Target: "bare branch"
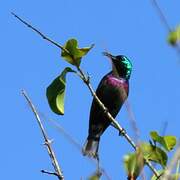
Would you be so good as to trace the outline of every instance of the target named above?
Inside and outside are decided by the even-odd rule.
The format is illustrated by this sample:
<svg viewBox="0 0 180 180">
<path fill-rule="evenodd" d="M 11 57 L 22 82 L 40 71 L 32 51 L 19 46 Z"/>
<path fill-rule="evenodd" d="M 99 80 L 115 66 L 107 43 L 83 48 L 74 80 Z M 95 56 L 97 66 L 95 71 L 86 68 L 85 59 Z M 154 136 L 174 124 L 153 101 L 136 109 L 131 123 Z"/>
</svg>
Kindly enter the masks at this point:
<svg viewBox="0 0 180 180">
<path fill-rule="evenodd" d="M 43 126 L 40 118 L 35 107 L 25 91 L 23 89 L 22 91 L 22 95 L 24 96 L 28 103 L 35 116 L 42 133 L 44 140 L 45 143 L 44 144 L 46 145 L 49 156 L 51 159 L 51 161 L 55 171 L 55 173 L 59 180 L 64 180 L 64 177 L 60 167 L 57 160 L 54 152 L 51 146 L 51 142 L 48 137 L 46 132 Z"/>
<path fill-rule="evenodd" d="M 57 122 L 56 120 L 49 118 L 42 113 L 39 114 L 44 117 L 42 118 L 44 119 L 49 122 L 50 122 L 51 126 L 52 124 L 54 128 L 55 127 L 57 131 L 61 133 L 66 139 L 67 140 L 76 147 L 78 151 L 82 154 L 82 147 L 78 141 L 71 135 L 58 123 Z M 111 178 L 104 168 L 102 166 L 98 167 L 98 165 L 97 161 L 94 160 L 94 159 L 87 156 L 87 161 L 88 159 L 90 163 L 91 162 L 94 166 L 95 164 L 98 170 L 99 168 L 99 170 L 104 176 L 104 178 L 105 176 L 107 180 L 111 180 Z"/>
<path fill-rule="evenodd" d="M 24 20 L 14 13 L 12 11 L 11 14 L 21 22 L 27 26 L 27 27 L 31 29 L 38 34 L 44 39 L 51 43 L 62 50 L 69 54 L 69 51 L 62 46 L 56 42 L 49 38 L 45 35 L 39 31 L 39 30 L 32 26 Z"/>
<path fill-rule="evenodd" d="M 171 31 L 171 28 L 166 18 L 158 4 L 156 0 L 151 0 L 151 1 L 153 5 L 156 9 L 159 16 L 162 22 L 165 26 L 168 31 Z"/>
</svg>

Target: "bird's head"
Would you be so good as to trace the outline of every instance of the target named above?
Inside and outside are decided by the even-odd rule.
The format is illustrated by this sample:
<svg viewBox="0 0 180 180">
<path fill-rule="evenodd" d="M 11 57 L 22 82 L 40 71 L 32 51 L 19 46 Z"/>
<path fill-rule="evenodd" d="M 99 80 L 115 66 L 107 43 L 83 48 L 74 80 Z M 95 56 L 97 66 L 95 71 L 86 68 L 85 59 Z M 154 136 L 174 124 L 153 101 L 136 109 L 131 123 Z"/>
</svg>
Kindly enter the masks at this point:
<svg viewBox="0 0 180 180">
<path fill-rule="evenodd" d="M 103 54 L 111 59 L 112 63 L 112 68 L 113 66 L 112 70 L 114 74 L 124 78 L 129 79 L 131 74 L 132 68 L 132 64 L 128 58 L 126 56 L 122 55 L 114 56 L 107 52 L 104 52 Z"/>
</svg>

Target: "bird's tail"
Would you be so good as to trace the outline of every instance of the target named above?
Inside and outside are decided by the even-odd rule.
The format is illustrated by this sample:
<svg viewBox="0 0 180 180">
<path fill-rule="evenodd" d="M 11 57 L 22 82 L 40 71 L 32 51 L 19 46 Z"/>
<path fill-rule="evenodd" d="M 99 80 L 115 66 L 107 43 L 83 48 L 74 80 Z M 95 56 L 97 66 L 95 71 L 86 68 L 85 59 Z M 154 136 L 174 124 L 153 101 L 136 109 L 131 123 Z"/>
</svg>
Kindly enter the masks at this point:
<svg viewBox="0 0 180 180">
<path fill-rule="evenodd" d="M 94 158 L 98 158 L 98 152 L 99 144 L 99 140 L 89 139 L 87 139 L 83 147 L 82 152 L 84 156 L 92 157 Z"/>
</svg>

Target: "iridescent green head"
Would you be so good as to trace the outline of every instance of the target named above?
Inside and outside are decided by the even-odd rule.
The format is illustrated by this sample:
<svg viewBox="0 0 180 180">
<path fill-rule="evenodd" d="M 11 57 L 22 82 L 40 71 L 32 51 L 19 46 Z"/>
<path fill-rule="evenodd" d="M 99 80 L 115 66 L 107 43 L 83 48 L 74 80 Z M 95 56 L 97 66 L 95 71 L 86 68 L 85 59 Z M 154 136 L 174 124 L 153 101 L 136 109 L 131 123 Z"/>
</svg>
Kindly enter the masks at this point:
<svg viewBox="0 0 180 180">
<path fill-rule="evenodd" d="M 132 68 L 132 64 L 131 62 L 126 56 L 122 55 L 114 56 L 109 53 L 106 52 L 104 53 L 103 54 L 111 59 L 113 64 L 113 71 L 114 73 L 119 75 L 119 76 L 124 78 L 129 79 L 131 74 Z"/>
</svg>

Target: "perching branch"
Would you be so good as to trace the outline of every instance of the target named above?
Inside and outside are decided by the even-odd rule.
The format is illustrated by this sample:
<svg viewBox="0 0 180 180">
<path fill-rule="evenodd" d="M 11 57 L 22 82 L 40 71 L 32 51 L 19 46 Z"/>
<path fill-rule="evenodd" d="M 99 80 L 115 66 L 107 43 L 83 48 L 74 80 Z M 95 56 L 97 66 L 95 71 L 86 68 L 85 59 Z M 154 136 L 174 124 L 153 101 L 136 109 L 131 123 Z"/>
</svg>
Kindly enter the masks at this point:
<svg viewBox="0 0 180 180">
<path fill-rule="evenodd" d="M 87 86 L 91 93 L 91 94 L 95 99 L 106 115 L 111 122 L 112 122 L 113 126 L 114 127 L 119 130 L 120 134 L 124 136 L 134 149 L 136 150 L 137 147 L 136 146 L 134 142 L 133 141 L 121 126 L 112 116 L 108 111 L 108 110 L 100 100 L 97 96 L 90 83 L 90 77 L 85 75 L 81 69 L 80 67 L 77 67 L 78 70 L 81 76 L 80 76 L 81 78 Z"/>
<path fill-rule="evenodd" d="M 23 89 L 22 94 L 24 96 L 28 103 L 36 118 L 39 126 L 41 130 L 44 140 L 44 145 L 46 146 L 49 156 L 51 159 L 52 164 L 55 171 L 54 173 L 48 173 L 49 174 L 57 176 L 59 180 L 64 180 L 64 177 L 61 169 L 59 165 L 54 152 L 51 146 L 51 142 L 48 137 L 46 132 L 43 126 L 40 118 L 35 107 L 25 91 Z M 44 170 L 40 172 L 47 173 L 46 171 L 45 171 Z"/>
<path fill-rule="evenodd" d="M 77 67 L 78 70 L 81 76 L 80 76 L 81 78 L 84 82 L 90 91 L 92 96 L 94 97 L 97 102 L 104 112 L 108 119 L 112 122 L 113 126 L 114 127 L 118 130 L 121 135 L 125 137 L 125 138 L 134 149 L 136 152 L 137 148 L 137 147 L 135 143 L 134 142 L 127 133 L 118 122 L 117 120 L 113 118 L 111 114 L 109 113 L 107 109 L 97 96 L 90 83 L 90 77 L 85 75 L 81 69 L 79 68 L 81 67 Z M 155 175 L 157 177 L 159 177 L 159 175 L 155 168 L 154 168 L 150 162 L 144 159 L 146 164 L 147 164 L 152 171 Z"/>
<path fill-rule="evenodd" d="M 108 110 L 100 100 L 97 96 L 90 83 L 90 77 L 85 75 L 81 69 L 80 67 L 77 67 L 79 73 L 79 77 L 81 78 L 88 88 L 90 90 L 91 94 L 95 99 L 106 115 L 108 119 L 112 122 L 113 126 L 118 130 L 121 135 L 125 137 L 125 138 L 134 149 L 135 151 L 137 150 L 137 146 L 136 145 L 127 133 L 121 126 L 112 116 L 108 111 Z M 13 17 L 14 16 L 24 24 L 31 29 L 41 36 L 44 39 L 53 44 L 57 47 L 66 52 L 69 53 L 65 48 L 47 37 L 42 33 L 31 25 L 27 23 L 27 22 L 23 20 L 18 16 L 16 14 L 12 13 Z M 159 174 L 155 168 L 154 168 L 150 162 L 144 159 L 144 160 L 147 165 L 152 171 L 155 175 L 157 177 L 159 177 Z"/>
</svg>

